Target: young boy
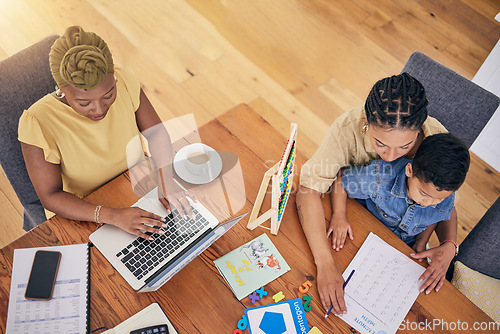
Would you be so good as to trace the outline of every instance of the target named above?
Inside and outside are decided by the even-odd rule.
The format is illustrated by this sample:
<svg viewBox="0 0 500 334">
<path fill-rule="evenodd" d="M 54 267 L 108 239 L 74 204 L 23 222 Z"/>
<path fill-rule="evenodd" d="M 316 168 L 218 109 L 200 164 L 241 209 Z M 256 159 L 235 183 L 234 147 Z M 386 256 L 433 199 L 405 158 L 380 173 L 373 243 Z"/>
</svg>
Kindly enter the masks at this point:
<svg viewBox="0 0 500 334">
<path fill-rule="evenodd" d="M 346 217 L 346 196 L 360 200 L 364 203 L 367 209 L 408 245 L 418 251 L 423 251 L 436 223 L 449 219 L 454 206 L 454 193 L 463 183 L 469 168 L 470 158 L 468 150 L 465 144 L 453 135 L 446 133 L 427 136 L 420 145 L 414 157 L 413 161 L 404 157 L 392 162 L 386 162 L 382 160 L 373 160 L 366 166 L 346 168 L 342 173 L 342 187 L 339 186 L 340 181 L 336 181 L 332 192 L 334 213 L 330 225 L 329 233 L 333 232 L 334 246 L 337 250 L 343 246 L 347 233 L 352 240 L 352 231 Z"/>
</svg>

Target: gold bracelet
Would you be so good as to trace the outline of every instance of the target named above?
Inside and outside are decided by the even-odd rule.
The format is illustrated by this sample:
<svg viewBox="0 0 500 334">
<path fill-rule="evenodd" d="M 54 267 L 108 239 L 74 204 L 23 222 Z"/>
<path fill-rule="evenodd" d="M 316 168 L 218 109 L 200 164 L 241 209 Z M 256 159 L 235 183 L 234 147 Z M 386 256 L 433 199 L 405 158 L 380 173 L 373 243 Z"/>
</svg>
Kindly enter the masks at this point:
<svg viewBox="0 0 500 334">
<path fill-rule="evenodd" d="M 101 224 L 99 217 L 100 219 L 100 211 L 102 207 L 101 205 L 97 205 L 94 212 L 94 221 L 98 227 L 102 226 L 103 224 L 102 222 Z"/>
</svg>

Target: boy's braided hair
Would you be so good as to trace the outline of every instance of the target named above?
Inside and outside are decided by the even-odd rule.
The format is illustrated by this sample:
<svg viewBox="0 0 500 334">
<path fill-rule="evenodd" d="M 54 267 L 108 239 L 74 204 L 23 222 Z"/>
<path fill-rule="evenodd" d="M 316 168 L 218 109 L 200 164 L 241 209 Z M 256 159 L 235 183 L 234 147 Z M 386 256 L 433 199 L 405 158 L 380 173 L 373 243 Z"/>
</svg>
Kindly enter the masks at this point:
<svg viewBox="0 0 500 334">
<path fill-rule="evenodd" d="M 420 82 L 407 73 L 402 74 L 389 77 L 379 80 L 372 88 L 365 103 L 365 112 L 368 123 L 385 128 L 391 128 L 420 130 L 427 117 L 427 107 L 428 101 L 426 97 L 425 90 Z"/>
</svg>

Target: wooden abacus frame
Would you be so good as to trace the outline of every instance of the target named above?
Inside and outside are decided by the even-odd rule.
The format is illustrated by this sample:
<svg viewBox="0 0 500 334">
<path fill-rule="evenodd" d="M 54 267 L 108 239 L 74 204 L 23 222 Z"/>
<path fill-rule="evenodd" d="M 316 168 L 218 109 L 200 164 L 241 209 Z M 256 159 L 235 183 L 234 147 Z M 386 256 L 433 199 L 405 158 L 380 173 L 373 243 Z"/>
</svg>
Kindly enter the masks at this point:
<svg viewBox="0 0 500 334">
<path fill-rule="evenodd" d="M 293 180 L 295 165 L 296 148 L 297 128 L 297 124 L 291 122 L 290 131 L 290 136 L 285 149 L 282 159 L 272 167 L 265 173 L 246 228 L 252 230 L 259 226 L 270 230 L 272 234 L 277 235 L 289 196 Z M 271 208 L 261 215 L 258 216 L 266 193 L 269 185 L 271 181 Z M 270 228 L 261 225 L 271 218 Z"/>
</svg>

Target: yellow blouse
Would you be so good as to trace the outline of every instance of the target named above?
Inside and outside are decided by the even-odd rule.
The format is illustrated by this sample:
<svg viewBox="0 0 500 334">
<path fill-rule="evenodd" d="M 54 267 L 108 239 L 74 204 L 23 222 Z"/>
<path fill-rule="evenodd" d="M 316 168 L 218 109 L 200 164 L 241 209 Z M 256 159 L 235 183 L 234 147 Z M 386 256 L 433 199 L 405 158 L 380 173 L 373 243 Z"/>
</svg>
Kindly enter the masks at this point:
<svg viewBox="0 0 500 334">
<path fill-rule="evenodd" d="M 51 163 L 60 165 L 63 185 L 63 190 L 81 197 L 88 195 L 103 184 L 127 170 L 128 166 L 141 159 L 145 155 L 139 140 L 133 140 L 127 149 L 127 144 L 140 133 L 136 122 L 135 113 L 139 106 L 140 100 L 140 83 L 131 72 L 116 68 L 115 73 L 117 80 L 117 96 L 104 119 L 97 121 L 93 121 L 77 113 L 69 106 L 59 101 L 54 95 L 50 94 L 43 97 L 22 114 L 19 122 L 18 139 L 22 142 L 42 148 L 44 153 L 45 160 Z"/>
<path fill-rule="evenodd" d="M 338 171 L 342 168 L 355 165 L 366 165 L 370 160 L 380 159 L 379 155 L 374 151 L 364 126 L 366 124 L 364 108 L 359 106 L 343 114 L 335 120 L 314 155 L 302 166 L 300 174 L 300 184 L 305 187 L 315 190 L 324 194 L 335 181 Z M 428 117 L 422 127 L 423 133 L 425 137 L 435 134 L 448 132 L 446 129 L 436 118 Z"/>
</svg>

